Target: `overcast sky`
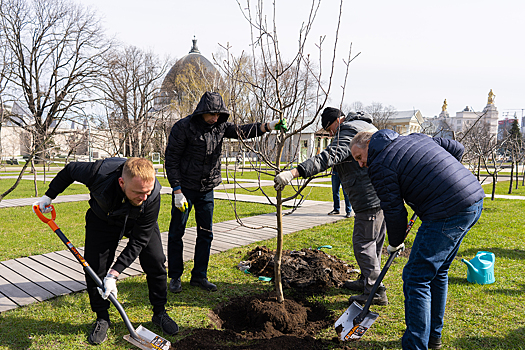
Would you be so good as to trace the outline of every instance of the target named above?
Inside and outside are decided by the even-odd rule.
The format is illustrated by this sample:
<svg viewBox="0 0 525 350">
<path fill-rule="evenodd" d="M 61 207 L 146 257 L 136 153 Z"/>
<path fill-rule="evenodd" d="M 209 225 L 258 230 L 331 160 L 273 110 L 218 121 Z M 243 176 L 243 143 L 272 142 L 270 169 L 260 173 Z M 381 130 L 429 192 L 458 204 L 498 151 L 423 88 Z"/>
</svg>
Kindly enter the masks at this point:
<svg viewBox="0 0 525 350">
<path fill-rule="evenodd" d="M 444 0 L 438 1 L 404 0 L 344 1 L 336 63 L 337 67 L 331 105 L 339 106 L 344 72 L 342 59 L 347 57 L 350 43 L 354 54 L 361 53 L 351 65 L 343 105 L 358 101 L 366 105 L 375 102 L 394 106 L 398 111 L 419 109 L 426 118 L 438 115 L 446 98 L 451 116 L 468 106 L 479 112 L 486 106 L 489 90 L 493 90 L 501 119 L 509 113 L 511 118 L 516 110 L 519 120 L 525 111 L 525 45 L 523 44 L 525 1 L 509 0 L 490 1 L 482 0 Z M 187 54 L 191 48 L 193 36 L 197 37 L 199 50 L 210 60 L 221 44 L 229 43 L 236 54 L 250 50 L 249 27 L 240 10 L 236 0 L 77 0 L 97 10 L 108 32 L 122 42 L 155 52 L 163 57 L 179 58 Z M 310 0 L 277 0 L 277 28 L 284 57 L 292 57 L 296 49 L 300 23 L 307 20 Z M 339 0 L 323 0 L 307 51 L 317 57 L 318 53 L 313 41 L 326 34 L 323 62 L 328 62 L 332 53 L 339 7 Z M 266 1 L 266 7 L 270 7 L 272 2 Z M 247 0 L 240 0 L 244 6 Z"/>
</svg>

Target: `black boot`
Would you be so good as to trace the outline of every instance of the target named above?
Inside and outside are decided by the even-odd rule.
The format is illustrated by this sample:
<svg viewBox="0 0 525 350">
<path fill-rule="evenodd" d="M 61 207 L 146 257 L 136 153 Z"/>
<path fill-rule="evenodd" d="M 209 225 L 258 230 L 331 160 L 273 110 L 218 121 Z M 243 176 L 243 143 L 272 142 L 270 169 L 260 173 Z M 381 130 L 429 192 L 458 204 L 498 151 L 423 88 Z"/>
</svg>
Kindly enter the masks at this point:
<svg viewBox="0 0 525 350">
<path fill-rule="evenodd" d="M 365 283 L 363 275 L 359 275 L 359 278 L 356 280 L 351 280 L 345 281 L 344 286 L 345 288 L 356 291 L 364 292 Z"/>
<path fill-rule="evenodd" d="M 386 294 L 386 287 L 382 286 L 380 287 L 379 287 L 372 300 L 371 306 L 372 305 L 378 305 L 383 306 L 388 305 L 388 300 Z M 360 294 L 362 295 L 352 296 L 349 298 L 349 302 L 352 303 L 355 301 L 362 305 L 365 305 L 370 295 L 371 294 Z"/>
<path fill-rule="evenodd" d="M 110 326 L 110 322 L 107 320 L 99 318 L 98 317 L 95 323 L 94 322 L 93 328 L 87 340 L 92 345 L 98 345 L 102 343 L 107 340 L 107 331 Z"/>
<path fill-rule="evenodd" d="M 169 290 L 173 293 L 180 293 L 182 290 L 181 282 L 180 277 L 178 278 L 172 278 L 169 285 Z"/>
<path fill-rule="evenodd" d="M 217 286 L 214 284 L 208 281 L 207 278 L 193 278 L 193 276 L 190 280 L 190 285 L 193 286 L 197 286 L 205 290 L 215 292 L 213 291 L 217 291 Z"/>
<path fill-rule="evenodd" d="M 153 323 L 161 328 L 164 334 L 171 335 L 171 336 L 176 334 L 179 332 L 179 328 L 175 321 L 173 321 L 170 317 L 166 312 L 167 311 L 163 311 L 153 315 L 152 320 Z"/>
<path fill-rule="evenodd" d="M 432 336 L 430 336 L 428 344 L 428 348 L 431 349 L 441 349 L 442 347 L 442 345 L 441 338 L 437 338 Z"/>
</svg>

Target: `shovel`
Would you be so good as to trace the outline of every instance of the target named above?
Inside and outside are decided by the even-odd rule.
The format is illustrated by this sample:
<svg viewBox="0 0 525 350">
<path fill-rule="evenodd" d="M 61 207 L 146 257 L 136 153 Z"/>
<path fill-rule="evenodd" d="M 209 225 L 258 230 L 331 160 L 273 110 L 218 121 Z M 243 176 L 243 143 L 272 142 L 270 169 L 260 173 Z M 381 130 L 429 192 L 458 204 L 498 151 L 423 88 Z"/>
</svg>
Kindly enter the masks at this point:
<svg viewBox="0 0 525 350">
<path fill-rule="evenodd" d="M 354 301 L 350 306 L 336 322 L 334 326 L 337 332 L 340 336 L 340 339 L 344 341 L 349 340 L 359 340 L 375 321 L 378 318 L 379 314 L 369 311 L 373 298 L 382 281 L 394 259 L 399 255 L 399 251 L 391 253 L 372 289 L 364 308 L 356 302 Z M 414 213 L 407 226 L 405 238 L 409 233 L 417 217 L 418 216 Z"/>
<path fill-rule="evenodd" d="M 123 308 L 114 295 L 110 293 L 109 299 L 119 312 L 130 334 L 123 337 L 127 341 L 141 349 L 148 350 L 152 349 L 159 350 L 169 350 L 171 343 L 167 340 L 148 330 L 141 325 L 135 330 Z M 56 218 L 56 212 L 54 206 L 51 205 L 52 210 L 51 214 L 52 218 L 50 219 L 43 215 L 37 204 L 33 209 L 36 214 L 43 222 L 48 224 L 51 228 L 68 248 L 78 261 L 83 265 L 84 269 L 100 288 L 104 290 L 103 283 L 93 270 L 74 246 L 61 231 L 54 221 Z"/>
</svg>

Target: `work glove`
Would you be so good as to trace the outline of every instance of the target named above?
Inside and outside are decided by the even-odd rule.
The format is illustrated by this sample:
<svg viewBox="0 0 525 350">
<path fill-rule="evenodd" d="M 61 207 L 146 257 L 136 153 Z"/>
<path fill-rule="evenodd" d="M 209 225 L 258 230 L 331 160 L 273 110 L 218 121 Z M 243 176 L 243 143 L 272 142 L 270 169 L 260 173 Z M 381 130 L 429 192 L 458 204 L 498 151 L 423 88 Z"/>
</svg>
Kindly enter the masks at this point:
<svg viewBox="0 0 525 350">
<path fill-rule="evenodd" d="M 183 193 L 173 193 L 173 203 L 177 209 L 178 209 L 182 212 L 185 212 L 188 208 L 188 203 Z"/>
<path fill-rule="evenodd" d="M 395 247 L 392 247 L 390 244 L 387 248 L 388 253 L 391 254 L 397 251 L 401 252 L 405 250 L 405 246 L 404 243 L 401 243 L 401 244 Z"/>
<path fill-rule="evenodd" d="M 289 131 L 288 130 L 287 124 L 285 119 L 281 119 L 279 120 L 275 120 L 268 122 L 268 126 L 270 130 L 282 130 L 285 132 Z"/>
<path fill-rule="evenodd" d="M 284 189 L 284 187 L 292 181 L 294 177 L 291 171 L 284 171 L 277 175 L 274 179 L 274 187 L 276 190 L 280 190 Z"/>
<path fill-rule="evenodd" d="M 44 213 L 48 213 L 52 211 L 51 202 L 52 204 L 52 199 L 46 195 L 44 195 L 37 201 L 32 204 L 32 207 L 37 206 L 38 206 L 41 212 Z M 34 213 L 34 209 L 33 207 L 33 211 Z"/>
<path fill-rule="evenodd" d="M 104 278 L 103 283 L 104 290 L 100 289 L 102 288 L 97 287 L 99 293 L 104 300 L 108 298 L 110 293 L 112 293 L 116 299 L 117 297 L 117 289 L 116 285 L 117 277 L 113 275 L 108 273 L 108 275 Z"/>
</svg>

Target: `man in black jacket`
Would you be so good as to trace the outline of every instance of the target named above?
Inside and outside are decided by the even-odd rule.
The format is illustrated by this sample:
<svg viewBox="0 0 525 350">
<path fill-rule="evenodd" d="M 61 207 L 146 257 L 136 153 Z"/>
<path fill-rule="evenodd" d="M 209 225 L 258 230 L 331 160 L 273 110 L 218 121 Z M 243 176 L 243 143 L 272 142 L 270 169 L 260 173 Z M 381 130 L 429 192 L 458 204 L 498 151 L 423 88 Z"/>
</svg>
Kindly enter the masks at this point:
<svg viewBox="0 0 525 350">
<path fill-rule="evenodd" d="M 478 221 L 482 211 L 484 192 L 474 175 L 460 163 L 465 148 L 457 141 L 415 133 L 405 136 L 399 136 L 395 131 L 385 129 L 377 132 L 364 132 L 357 134 L 351 144 L 352 154 L 362 167 L 368 167 L 368 173 L 380 199 L 385 216 L 388 231 L 389 245 L 387 250 L 391 253 L 403 249 L 408 215 L 405 204 L 409 205 L 420 218 L 422 222 L 414 241 L 409 259 L 403 270 L 403 288 L 405 299 L 405 315 L 406 329 L 402 341 L 403 349 L 438 349 L 442 347 L 441 336 L 447 296 L 448 270 L 456 255 L 463 239 L 472 226 Z"/>
<path fill-rule="evenodd" d="M 164 254 L 157 220 L 160 208 L 160 184 L 156 178 L 152 162 L 143 158 L 108 158 L 91 163 L 75 162 L 67 165 L 51 182 L 45 195 L 32 205 L 38 205 L 43 212 L 47 211 L 53 199 L 75 181 L 85 184 L 90 190 L 89 208 L 86 214 L 86 234 L 84 258 L 104 283 L 104 290 L 100 289 L 90 277 L 86 275 L 87 289 L 92 310 L 97 314 L 97 319 L 88 338 L 89 344 L 98 345 L 107 339 L 107 331 L 110 325 L 108 309 L 111 303 L 107 300 L 110 292 L 117 296 L 116 281 L 120 273 L 138 257 L 142 268 L 146 274 L 150 302 L 153 306 L 152 322 L 160 327 L 165 334 L 174 335 L 179 331 L 178 325 L 166 314 L 165 306 L 167 299 L 167 278 L 165 266 L 166 259 Z M 129 237 L 129 241 L 112 266 L 118 244 L 123 235 Z"/>
<path fill-rule="evenodd" d="M 298 165 L 298 167 L 289 171 L 284 171 L 275 177 L 276 188 L 281 188 L 288 184 L 293 178 L 301 177 L 308 178 L 326 170 L 333 166 L 339 175 L 344 190 L 348 194 L 351 206 L 355 213 L 354 226 L 352 237 L 354 254 L 361 271 L 361 278 L 355 281 L 345 281 L 345 287 L 349 289 L 362 292 L 363 294 L 350 297 L 350 303 L 356 301 L 365 304 L 380 273 L 381 253 L 385 236 L 385 224 L 379 200 L 367 174 L 352 157 L 350 150 L 350 142 L 358 132 L 366 130 L 377 130 L 372 124 L 371 117 L 360 113 L 349 113 L 346 117 L 338 108 L 326 107 L 322 114 L 322 127 L 333 135 L 335 135 L 330 145 L 323 151 Z M 386 287 L 382 284 L 373 298 L 373 304 L 382 305 L 387 305 Z"/>
<path fill-rule="evenodd" d="M 175 123 L 170 134 L 165 154 L 165 165 L 169 182 L 173 190 L 172 216 L 169 229 L 168 246 L 168 275 L 171 279 L 169 287 L 170 291 L 177 293 L 182 291 L 181 278 L 184 269 L 183 260 L 183 238 L 190 211 L 194 207 L 197 226 L 197 236 L 194 257 L 194 267 L 191 273 L 190 285 L 197 286 L 209 291 L 217 291 L 217 286 L 207 280 L 207 271 L 211 245 L 213 238 L 212 225 L 214 201 L 213 189 L 221 183 L 221 157 L 223 138 L 254 138 L 272 130 L 280 130 L 287 131 L 285 120 L 281 121 L 277 120 L 265 123 L 257 123 L 241 125 L 236 125 L 228 121 L 229 113 L 220 95 L 215 92 L 205 92 L 193 113 Z"/>
</svg>

